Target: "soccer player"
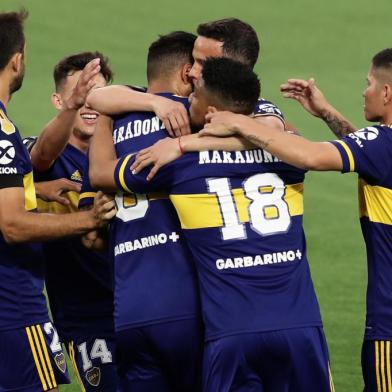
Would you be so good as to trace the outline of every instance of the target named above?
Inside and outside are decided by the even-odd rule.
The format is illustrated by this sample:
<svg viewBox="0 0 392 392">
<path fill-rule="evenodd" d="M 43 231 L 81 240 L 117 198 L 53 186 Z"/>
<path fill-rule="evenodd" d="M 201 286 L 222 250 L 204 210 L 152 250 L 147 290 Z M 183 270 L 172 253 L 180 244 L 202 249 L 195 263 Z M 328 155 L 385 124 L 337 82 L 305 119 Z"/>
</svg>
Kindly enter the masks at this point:
<svg viewBox="0 0 392 392">
<path fill-rule="evenodd" d="M 193 65 L 189 72 L 189 76 L 193 82 L 199 78 L 204 61 L 210 57 L 218 57 L 222 56 L 235 59 L 253 68 L 257 60 L 259 52 L 259 41 L 255 30 L 248 24 L 238 19 L 228 18 L 198 25 L 197 31 L 198 36 L 195 42 L 192 55 L 194 59 Z M 154 97 L 148 94 L 144 95 L 120 86 L 110 86 L 110 87 L 93 91 L 88 98 L 90 105 L 95 107 L 99 112 L 108 114 L 119 113 L 135 110 L 153 110 L 164 123 L 166 128 L 171 136 L 181 136 L 189 133 L 189 119 L 183 105 Z M 285 127 L 285 121 L 282 113 L 272 102 L 260 98 L 254 108 L 254 116 L 258 121 L 282 131 Z"/>
<path fill-rule="evenodd" d="M 117 391 L 116 370 L 114 361 L 115 347 L 113 312 L 113 293 L 110 262 L 107 252 L 98 252 L 85 248 L 79 236 L 42 244 L 46 263 L 46 286 L 54 323 L 62 340 L 65 344 L 82 389 L 88 391 Z M 112 72 L 105 57 L 100 52 L 82 52 L 64 58 L 54 67 L 54 79 L 56 91 L 52 96 L 52 102 L 59 113 L 45 128 L 31 148 L 31 156 L 36 182 L 65 179 L 82 184 L 82 173 L 87 160 L 87 151 L 99 114 L 85 106 L 85 99 L 91 88 L 102 87 L 112 79 Z M 38 199 L 38 211 L 64 214 L 78 211 L 79 192 L 71 191 L 63 195 L 69 202 L 65 205 L 55 202 Z"/>
<path fill-rule="evenodd" d="M 260 125 L 256 127 L 247 117 L 226 113 L 215 113 L 208 116 L 211 123 L 206 126 L 205 134 L 239 134 L 283 160 L 299 167 L 312 170 L 329 170 L 358 173 L 359 181 L 360 221 L 367 250 L 368 270 L 367 309 L 366 324 L 362 355 L 362 367 L 365 386 L 365 391 L 387 391 L 391 386 L 392 296 L 392 283 L 388 277 L 392 274 L 392 149 L 392 48 L 377 53 L 373 58 L 367 77 L 367 86 L 364 92 L 364 112 L 366 120 L 379 123 L 353 132 L 354 126 L 329 104 L 310 81 L 310 87 L 306 81 L 289 83 L 292 86 L 284 86 L 285 94 L 302 95 L 298 100 L 314 111 L 317 116 L 324 118 L 334 125 L 336 134 L 340 136 L 347 135 L 338 140 L 327 143 L 316 143 L 305 139 L 284 134 L 277 134 L 267 127 Z"/>
<path fill-rule="evenodd" d="M 24 75 L 25 63 L 25 39 L 23 29 L 23 23 L 27 16 L 25 11 L 0 13 L 0 233 L 0 390 L 25 391 L 39 392 L 53 390 L 57 390 L 57 385 L 68 382 L 66 363 L 57 332 L 50 321 L 43 292 L 44 278 L 44 268 L 37 245 L 31 241 L 51 240 L 70 235 L 79 235 L 103 226 L 113 215 L 113 203 L 101 196 L 96 198 L 93 210 L 78 212 L 60 219 L 52 214 L 35 214 L 36 202 L 31 162 L 18 130 L 8 117 L 6 109 L 13 93 L 21 87 Z"/>
<path fill-rule="evenodd" d="M 239 152 L 209 151 L 187 154 L 161 169 L 151 182 L 146 180 L 146 170 L 136 175 L 131 169 L 134 157 L 131 153 L 119 159 L 115 171 L 116 184 L 125 191 L 148 192 L 167 190 L 179 217 L 184 235 L 196 260 L 200 283 L 202 310 L 206 331 L 203 370 L 203 391 L 213 392 L 261 390 L 275 392 L 291 390 L 300 391 L 331 391 L 333 387 L 329 374 L 328 351 L 323 331 L 320 313 L 310 274 L 302 225 L 304 172 L 282 162 L 272 155 L 260 149 Z M 260 92 L 259 81 L 249 67 L 227 58 L 208 58 L 203 65 L 202 76 L 195 82 L 195 90 L 191 98 L 190 115 L 193 126 L 201 128 L 209 107 L 219 110 L 230 110 L 237 113 L 251 114 Z"/>
<path fill-rule="evenodd" d="M 177 216 L 165 193 L 147 193 L 119 192 L 116 197 L 118 212 L 110 230 L 112 249 L 114 256 L 115 296 L 115 323 L 118 357 L 119 388 L 123 391 L 200 391 L 201 371 L 203 340 L 203 331 L 200 313 L 198 285 L 193 259 L 184 241 Z M 118 190 L 114 179 L 114 170 L 118 157 L 135 152 L 152 144 L 167 133 L 162 123 L 154 113 L 142 111 L 114 117 L 113 124 L 109 118 L 101 117 L 90 147 L 89 160 L 92 184 L 98 189 Z M 195 35 L 177 30 L 161 37 L 149 47 L 147 65 L 148 93 L 176 101 L 187 107 L 192 85 L 187 76 L 192 64 L 192 51 Z M 103 140 L 99 137 L 103 130 L 108 139 Z"/>
</svg>

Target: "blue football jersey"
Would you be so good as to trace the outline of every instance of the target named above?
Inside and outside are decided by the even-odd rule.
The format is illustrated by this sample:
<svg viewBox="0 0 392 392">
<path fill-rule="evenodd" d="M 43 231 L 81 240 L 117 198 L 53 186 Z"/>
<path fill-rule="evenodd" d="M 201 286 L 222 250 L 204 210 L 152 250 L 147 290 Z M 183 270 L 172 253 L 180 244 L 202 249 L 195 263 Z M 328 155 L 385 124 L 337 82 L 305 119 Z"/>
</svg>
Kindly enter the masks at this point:
<svg viewBox="0 0 392 392">
<path fill-rule="evenodd" d="M 146 181 L 147 169 L 136 175 L 129 170 L 134 158 L 131 154 L 121 158 L 116 168 L 115 180 L 125 191 L 146 192 L 168 191 L 181 223 L 184 235 L 196 260 L 200 285 L 202 309 L 206 330 L 206 339 L 212 339 L 235 334 L 322 325 L 321 318 L 307 260 L 305 238 L 302 225 L 304 172 L 284 163 L 263 150 L 256 149 L 241 152 L 211 151 L 187 154 L 161 169 L 151 182 Z"/>
<path fill-rule="evenodd" d="M 176 213 L 166 194 L 157 192 L 147 193 L 120 192 L 116 197 L 118 212 L 110 228 L 111 242 L 114 248 L 115 310 L 115 326 L 118 331 L 133 327 L 168 321 L 199 317 L 199 298 L 195 267 L 192 256 L 185 242 Z M 167 135 L 164 125 L 153 112 L 134 112 L 115 118 L 113 126 L 113 140 L 118 157 L 146 148 Z M 161 95 L 188 105 L 188 99 L 165 93 Z"/>
<path fill-rule="evenodd" d="M 43 248 L 46 264 L 46 285 L 54 322 L 61 336 L 67 339 L 71 337 L 76 333 L 86 332 L 93 333 L 113 332 L 113 291 L 109 259 L 106 252 L 98 252 L 87 249 L 83 246 L 79 237 L 71 237 L 64 239 L 44 243 Z M 36 181 L 46 181 L 64 178 L 81 183 L 83 179 L 82 174 L 87 161 L 87 155 L 73 146 L 69 144 L 47 172 L 34 172 Z M 64 206 L 56 202 L 48 202 L 38 199 L 38 208 L 40 212 L 63 213 L 74 212 L 78 210 L 79 196 L 78 192 L 67 192 L 65 195 L 70 202 L 69 206 Z"/>
<path fill-rule="evenodd" d="M 392 130 L 390 126 L 372 126 L 360 130 L 349 135 L 338 141 L 331 142 L 339 149 L 343 163 L 343 173 L 350 172 L 356 172 L 359 176 L 359 207 L 361 227 L 366 246 L 368 267 L 367 308 L 365 339 L 392 340 L 392 282 L 390 278 L 392 274 Z"/>
<path fill-rule="evenodd" d="M 43 289 L 44 285 L 44 268 L 38 244 L 28 243 L 10 245 L 6 243 L 1 232 L 0 234 L 0 330 L 15 329 L 30 325 L 43 323 L 49 320 Z M 18 130 L 7 116 L 5 107 L 0 101 L 0 188 L 17 187 L 24 188 L 25 200 L 25 210 L 30 211 L 35 210 L 37 205 L 32 170 L 32 166 L 28 152 L 23 144 Z"/>
<path fill-rule="evenodd" d="M 255 117 L 268 116 L 272 116 L 276 117 L 280 120 L 285 124 L 285 121 L 284 116 L 280 109 L 273 103 L 270 101 L 263 99 L 265 98 L 260 98 L 257 103 L 256 105 L 253 113 Z"/>
</svg>

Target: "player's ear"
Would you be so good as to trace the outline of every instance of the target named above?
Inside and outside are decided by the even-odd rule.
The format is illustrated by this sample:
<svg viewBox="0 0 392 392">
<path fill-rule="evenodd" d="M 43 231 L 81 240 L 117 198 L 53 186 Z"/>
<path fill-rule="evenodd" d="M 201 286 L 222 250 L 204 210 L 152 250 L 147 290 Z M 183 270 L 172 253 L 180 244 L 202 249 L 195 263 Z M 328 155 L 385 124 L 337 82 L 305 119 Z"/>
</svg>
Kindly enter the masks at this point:
<svg viewBox="0 0 392 392">
<path fill-rule="evenodd" d="M 23 53 L 17 52 L 11 58 L 10 62 L 12 70 L 16 73 L 19 74 L 23 66 L 24 60 L 24 58 Z"/>
<path fill-rule="evenodd" d="M 57 110 L 61 110 L 63 106 L 63 102 L 60 94 L 57 93 L 53 93 L 51 97 L 51 101 L 53 105 Z"/>
<path fill-rule="evenodd" d="M 392 102 L 392 86 L 389 84 L 385 84 L 384 87 L 384 103 L 386 104 Z"/>
<path fill-rule="evenodd" d="M 189 79 L 189 74 L 192 67 L 192 64 L 188 63 L 186 65 L 185 63 L 183 67 L 182 68 L 181 77 L 184 84 L 192 84 L 192 81 L 190 77 Z"/>
</svg>

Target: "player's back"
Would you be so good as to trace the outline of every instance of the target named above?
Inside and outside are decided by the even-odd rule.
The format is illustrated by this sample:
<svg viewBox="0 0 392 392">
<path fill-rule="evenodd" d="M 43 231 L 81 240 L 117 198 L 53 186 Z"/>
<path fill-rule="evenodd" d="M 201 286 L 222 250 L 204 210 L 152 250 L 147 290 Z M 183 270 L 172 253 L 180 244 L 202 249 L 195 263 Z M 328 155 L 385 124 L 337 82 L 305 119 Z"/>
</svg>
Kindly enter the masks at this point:
<svg viewBox="0 0 392 392">
<path fill-rule="evenodd" d="M 141 325 L 199 317 L 199 299 L 195 269 L 192 257 L 184 241 L 179 222 L 167 193 L 147 193 L 138 194 L 125 192 L 117 194 L 116 199 L 118 212 L 111 228 L 111 236 L 114 248 L 115 300 L 115 315 L 116 331 Z M 153 144 L 167 134 L 164 126 L 157 116 L 150 112 L 134 112 L 115 118 L 113 126 L 113 139 L 118 157 L 136 152 Z M 168 98 L 187 104 L 187 99 L 169 94 L 159 94 Z"/>
<path fill-rule="evenodd" d="M 145 180 L 146 170 L 135 176 L 127 170 L 126 158 L 122 161 L 124 172 L 120 180 L 134 191 L 166 189 L 170 191 L 170 198 L 176 209 L 186 238 L 197 263 L 207 339 L 243 333 L 278 330 L 314 326 L 321 326 L 321 319 L 307 261 L 305 239 L 302 225 L 304 172 L 281 162 L 266 152 L 260 149 L 238 152 L 212 151 L 188 154 L 162 169 L 151 183 Z"/>
</svg>

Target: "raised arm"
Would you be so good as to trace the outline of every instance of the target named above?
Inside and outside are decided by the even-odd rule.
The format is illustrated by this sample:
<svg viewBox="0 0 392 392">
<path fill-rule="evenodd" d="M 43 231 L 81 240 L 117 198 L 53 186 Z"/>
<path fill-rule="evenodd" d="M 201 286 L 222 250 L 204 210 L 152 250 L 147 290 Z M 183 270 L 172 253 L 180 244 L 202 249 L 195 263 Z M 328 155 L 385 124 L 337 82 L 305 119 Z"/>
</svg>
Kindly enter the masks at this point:
<svg viewBox="0 0 392 392">
<path fill-rule="evenodd" d="M 164 124 L 166 129 L 171 136 L 178 136 L 190 134 L 190 127 L 188 114 L 186 109 L 182 103 L 163 97 L 153 94 L 145 93 L 133 90 L 129 87 L 117 85 L 113 85 L 93 90 L 87 98 L 87 105 L 93 109 L 103 114 L 110 116 L 136 111 L 146 111 L 153 112 L 161 119 Z"/>
<path fill-rule="evenodd" d="M 44 128 L 31 150 L 31 158 L 34 168 L 40 171 L 45 171 L 49 169 L 53 163 L 65 148 L 69 140 L 78 111 L 84 104 L 88 93 L 95 86 L 95 78 L 100 71 L 100 59 L 94 59 L 85 66 L 73 91 L 69 98 L 61 102 L 56 102 L 57 105 L 62 107 L 60 111 Z M 52 99 L 58 99 L 55 93 Z"/>
<path fill-rule="evenodd" d="M 354 132 L 358 129 L 349 121 L 328 102 L 319 88 L 317 87 L 313 78 L 312 78 L 307 81 L 300 79 L 289 79 L 287 83 L 281 85 L 281 91 L 284 97 L 294 99 L 300 103 L 304 108 L 306 110 L 313 115 L 322 119 L 328 126 L 335 135 L 340 139 L 350 133 Z"/>
<path fill-rule="evenodd" d="M 337 148 L 332 143 L 316 142 L 312 142 L 301 137 L 283 132 L 278 132 L 274 129 L 260 124 L 255 125 L 253 120 L 249 117 L 228 112 L 209 113 L 206 118 L 210 121 L 200 133 L 209 136 L 228 136 L 233 134 L 242 136 L 252 143 L 269 152 L 283 161 L 303 169 L 310 170 L 324 171 L 329 170 L 338 171 L 342 170 L 343 165 L 341 157 Z"/>
</svg>

